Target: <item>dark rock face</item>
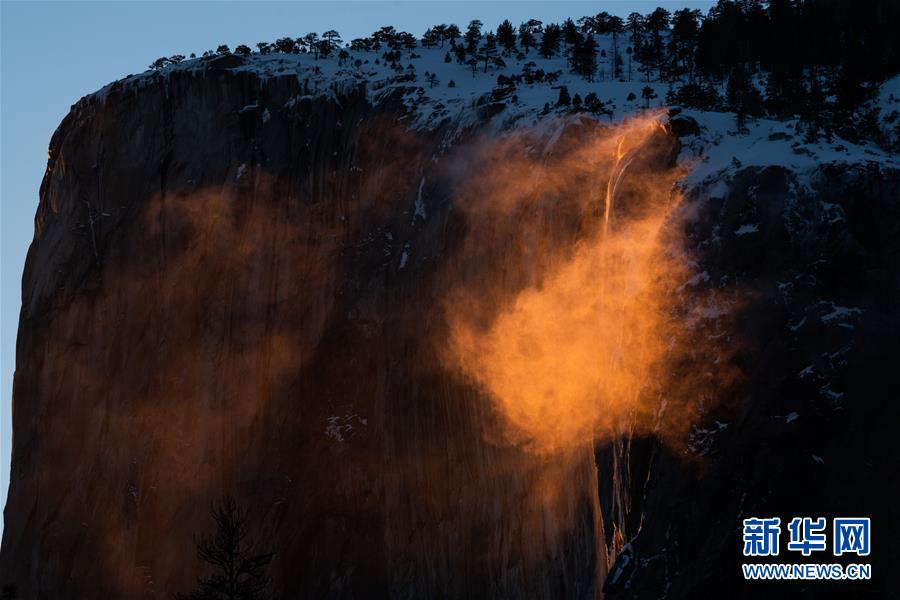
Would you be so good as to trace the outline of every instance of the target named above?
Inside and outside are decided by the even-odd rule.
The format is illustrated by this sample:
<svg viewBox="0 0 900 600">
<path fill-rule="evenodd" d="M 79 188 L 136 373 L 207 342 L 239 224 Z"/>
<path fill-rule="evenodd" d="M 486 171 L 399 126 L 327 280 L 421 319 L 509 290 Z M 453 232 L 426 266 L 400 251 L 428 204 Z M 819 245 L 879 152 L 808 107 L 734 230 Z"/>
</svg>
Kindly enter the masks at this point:
<svg viewBox="0 0 900 600">
<path fill-rule="evenodd" d="M 137 91 L 122 85 L 76 106 L 55 134 L 24 279 L 17 361 L 12 479 L 0 563 L 3 584 L 14 584 L 25 598 L 162 598 L 190 588 L 200 571 L 192 540 L 209 528 L 208 505 L 224 493 L 249 507 L 255 533 L 278 551 L 269 573 L 286 597 L 593 597 L 606 569 L 593 458 L 588 452 L 559 467 L 562 501 L 551 513 L 533 490 L 546 468 L 518 450 L 485 441 L 494 417 L 481 395 L 441 368 L 431 340 L 445 335 L 438 308 L 446 282 L 439 258 L 452 255 L 465 229 L 431 160 L 439 140 L 408 133 L 385 98 L 375 110 L 362 89 L 311 90 L 295 76 L 260 81 L 253 73 L 215 69 L 200 73 L 176 72 Z"/>
<path fill-rule="evenodd" d="M 700 127 L 696 120 L 691 117 L 681 115 L 683 116 L 673 116 L 669 121 L 669 125 L 672 135 L 679 137 L 683 137 L 691 135 L 697 135 L 700 131 Z"/>
<path fill-rule="evenodd" d="M 269 573 L 286 597 L 589 597 L 644 598 L 750 597 L 764 589 L 740 581 L 740 520 L 747 516 L 872 516 L 874 527 L 873 582 L 783 587 L 786 593 L 822 597 L 863 593 L 897 597 L 897 585 L 878 576 L 900 560 L 895 540 L 900 459 L 896 435 L 898 385 L 892 369 L 900 350 L 898 243 L 900 174 L 868 168 L 823 167 L 806 190 L 784 169 L 744 169 L 730 182 L 722 199 L 700 190 L 685 204 L 689 245 L 710 287 L 733 288 L 738 304 L 732 337 L 743 378 L 696 429 L 684 454 L 649 439 L 634 439 L 550 465 L 497 442 L 497 417 L 479 392 L 442 366 L 434 341 L 447 338 L 440 307 L 453 276 L 524 285 L 503 269 L 502 252 L 535 239 L 480 224 L 486 253 L 480 262 L 467 261 L 459 249 L 475 225 L 453 208 L 454 174 L 436 163 L 449 133 L 409 134 L 400 107 L 385 98 L 375 107 L 363 87 L 316 89 L 294 75 L 261 80 L 252 72 L 230 71 L 242 61 L 215 59 L 202 72 L 176 71 L 139 89 L 122 85 L 76 106 L 55 134 L 26 268 L 17 353 L 12 479 L 0 557 L 0 585 L 15 584 L 23 598 L 161 598 L 189 589 L 199 571 L 192 539 L 208 529 L 208 503 L 228 493 L 249 507 L 255 533 L 278 551 Z M 584 215 L 549 214 L 545 244 L 572 243 Z M 671 163 L 678 145 L 666 139 L 648 148 L 645 163 Z M 573 126 L 560 137 L 560 151 L 593 131 Z M 557 484 L 552 505 L 536 491 L 548 476 Z M 620 547 L 631 538 L 607 578 L 607 549 Z M 675 135 L 691 135 L 697 123 L 680 120 Z"/>
<path fill-rule="evenodd" d="M 696 214 L 687 229 L 699 263 L 713 285 L 734 286 L 742 298 L 734 323 L 735 358 L 744 376 L 732 398 L 724 399 L 699 430 L 704 436 L 694 448 L 702 457 L 694 465 L 648 441 L 638 448 L 651 448 L 631 459 L 640 484 L 632 495 L 642 500 L 641 530 L 613 569 L 605 588 L 610 598 L 648 598 L 755 597 L 759 594 L 809 598 L 896 597 L 900 592 L 893 570 L 900 559 L 900 518 L 894 504 L 900 489 L 900 447 L 896 434 L 900 388 L 893 365 L 900 354 L 900 229 L 900 173 L 872 165 L 820 167 L 804 189 L 792 173 L 781 168 L 748 168 L 738 172 L 723 198 L 707 198 L 701 191 L 685 207 Z M 878 549 L 864 560 L 853 556 L 850 562 L 872 562 L 873 580 L 866 582 L 750 583 L 743 581 L 739 564 L 756 560 L 742 558 L 741 519 L 751 517 L 780 516 L 784 525 L 794 516 L 853 516 L 870 516 Z M 785 532 L 779 562 L 804 562 L 801 554 L 784 552 Z M 847 562 L 829 553 L 812 557 L 809 562 Z"/>
</svg>

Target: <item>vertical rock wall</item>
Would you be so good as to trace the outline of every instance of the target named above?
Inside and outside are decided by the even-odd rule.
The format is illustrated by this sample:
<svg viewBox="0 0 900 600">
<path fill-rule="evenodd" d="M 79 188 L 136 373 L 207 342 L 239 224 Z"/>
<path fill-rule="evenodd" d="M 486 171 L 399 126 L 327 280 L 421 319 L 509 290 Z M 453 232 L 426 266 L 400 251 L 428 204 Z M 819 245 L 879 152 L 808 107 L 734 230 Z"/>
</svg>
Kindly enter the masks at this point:
<svg viewBox="0 0 900 600">
<path fill-rule="evenodd" d="M 563 461 L 542 462 L 511 446 L 490 441 L 497 420 L 482 395 L 441 365 L 434 341 L 446 335 L 442 304 L 449 281 L 445 261 L 455 253 L 468 225 L 449 202 L 449 177 L 432 159 L 443 131 L 426 136 L 408 133 L 389 97 L 374 109 L 364 88 L 313 90 L 295 76 L 260 80 L 253 73 L 210 69 L 205 72 L 175 72 L 140 87 L 119 86 L 75 105 L 54 136 L 25 274 L 15 376 L 13 465 L 0 571 L 24 598 L 162 598 L 189 589 L 202 566 L 195 560 L 194 537 L 209 529 L 208 504 L 228 493 L 249 508 L 254 532 L 278 551 L 269 573 L 287 597 L 594 597 L 607 569 L 593 455 L 588 450 Z"/>
</svg>

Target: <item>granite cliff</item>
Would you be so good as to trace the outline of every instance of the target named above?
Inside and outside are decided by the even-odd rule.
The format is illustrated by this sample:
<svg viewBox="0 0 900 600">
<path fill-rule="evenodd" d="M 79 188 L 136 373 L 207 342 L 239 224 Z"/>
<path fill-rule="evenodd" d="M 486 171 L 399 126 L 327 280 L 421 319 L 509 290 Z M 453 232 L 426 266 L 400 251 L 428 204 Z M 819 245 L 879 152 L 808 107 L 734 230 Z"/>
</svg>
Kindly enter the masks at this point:
<svg viewBox="0 0 900 600">
<path fill-rule="evenodd" d="M 898 211 L 900 172 L 890 155 L 822 160 L 803 147 L 779 166 L 755 162 L 755 148 L 722 144 L 722 126 L 694 110 L 658 117 L 663 127 L 646 138 L 620 193 L 625 209 L 654 177 L 674 181 L 685 198 L 671 217 L 690 276 L 671 294 L 671 314 L 700 315 L 693 344 L 667 379 L 671 385 L 697 371 L 735 372 L 714 403 L 695 403 L 679 445 L 643 429 L 549 458 L 512 442 L 483 388 L 448 365 L 441 348 L 450 335 L 458 288 L 488 290 L 480 314 L 489 315 L 573 254 L 600 217 L 586 208 L 599 198 L 615 165 L 605 156 L 584 172 L 499 214 L 472 211 L 492 190 L 469 185 L 482 172 L 496 173 L 496 156 L 558 166 L 613 129 L 589 114 L 530 113 L 527 126 L 510 98 L 489 91 L 455 113 L 413 81 L 368 81 L 272 67 L 271 58 L 224 56 L 120 81 L 75 104 L 53 137 L 24 276 L 15 383 L 13 464 L 0 563 L 0 584 L 14 584 L 24 598 L 162 598 L 189 588 L 199 572 L 193 538 L 207 527 L 208 504 L 226 493 L 248 506 L 256 534 L 278 551 L 269 572 L 284 597 L 716 597 L 737 585 L 747 597 L 759 590 L 739 582 L 740 519 L 747 515 L 866 514 L 878 525 L 874 571 L 887 571 L 900 554 L 887 532 L 900 530 L 892 500 L 897 497 L 900 454 L 893 430 L 872 423 L 896 423 L 898 387 L 891 366 L 900 353 Z M 899 590 L 878 576 L 853 588 L 889 597 Z M 812 597 L 835 597 L 852 584 L 823 583 L 803 589 Z M 791 140 L 769 132 L 736 138 L 787 145 Z M 709 363 L 703 346 L 716 350 L 728 365 Z M 522 130 L 528 143 L 501 144 Z M 693 161 L 692 175 L 676 168 Z"/>
</svg>

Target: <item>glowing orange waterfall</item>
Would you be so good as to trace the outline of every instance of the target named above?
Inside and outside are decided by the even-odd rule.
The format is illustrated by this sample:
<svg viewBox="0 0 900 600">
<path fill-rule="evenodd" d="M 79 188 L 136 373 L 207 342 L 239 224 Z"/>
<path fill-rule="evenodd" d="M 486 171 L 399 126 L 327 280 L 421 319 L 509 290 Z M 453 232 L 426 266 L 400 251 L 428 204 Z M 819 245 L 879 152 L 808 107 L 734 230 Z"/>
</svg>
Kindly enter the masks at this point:
<svg viewBox="0 0 900 600">
<path fill-rule="evenodd" d="M 539 281 L 498 302 L 503 306 L 487 328 L 477 324 L 485 315 L 461 310 L 464 306 L 479 306 L 479 302 L 454 302 L 451 320 L 451 359 L 487 392 L 506 421 L 509 440 L 542 455 L 591 445 L 595 435 L 608 440 L 617 436 L 618 424 L 633 417 L 645 429 L 655 424 L 656 407 L 641 397 L 651 367 L 664 359 L 669 325 L 663 303 L 663 286 L 683 270 L 660 250 L 660 231 L 669 210 L 674 173 L 644 169 L 628 190 L 645 207 L 613 229 L 609 227 L 624 177 L 659 126 L 656 115 L 624 123 L 613 131 L 572 152 L 571 156 L 548 167 L 530 157 L 517 163 L 507 158 L 486 166 L 483 178 L 477 181 L 477 189 L 496 191 L 492 206 L 503 205 L 506 216 L 515 214 L 508 207 L 555 191 L 559 181 L 592 180 L 597 156 L 611 156 L 603 219 L 571 252 L 550 263 L 553 267 L 540 275 Z M 597 198 L 584 188 L 576 199 L 587 206 Z M 464 296 L 481 298 L 488 292 L 482 288 L 462 291 Z M 512 255 L 507 261 L 508 270 L 518 266 Z M 528 227 L 519 213 L 515 227 Z"/>
</svg>

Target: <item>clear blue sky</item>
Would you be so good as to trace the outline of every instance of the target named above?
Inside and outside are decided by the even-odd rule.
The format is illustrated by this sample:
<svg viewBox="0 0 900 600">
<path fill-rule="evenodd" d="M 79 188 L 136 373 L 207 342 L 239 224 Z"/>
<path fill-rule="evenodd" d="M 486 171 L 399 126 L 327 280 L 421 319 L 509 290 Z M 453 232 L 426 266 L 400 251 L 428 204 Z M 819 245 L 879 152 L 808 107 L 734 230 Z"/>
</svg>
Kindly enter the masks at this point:
<svg viewBox="0 0 900 600">
<path fill-rule="evenodd" d="M 685 6 L 707 11 L 713 0 L 655 1 L 529 1 L 515 0 L 488 2 L 447 1 L 413 2 L 388 1 L 270 2 L 17 2 L 0 0 L 0 229 L 0 277 L 2 284 L 0 303 L 0 505 L 5 505 L 9 476 L 11 437 L 11 401 L 22 268 L 33 233 L 33 220 L 50 137 L 71 106 L 80 97 L 126 75 L 142 72 L 151 61 L 162 55 L 200 53 L 221 43 L 250 45 L 288 35 L 294 37 L 313 31 L 338 30 L 346 40 L 369 34 L 383 24 L 419 35 L 434 23 L 456 23 L 463 28 L 471 19 L 478 18 L 491 30 L 506 17 L 516 24 L 533 17 L 549 23 L 605 11 L 624 16 L 635 10 L 646 13 L 659 4 L 671 10 Z"/>
</svg>

